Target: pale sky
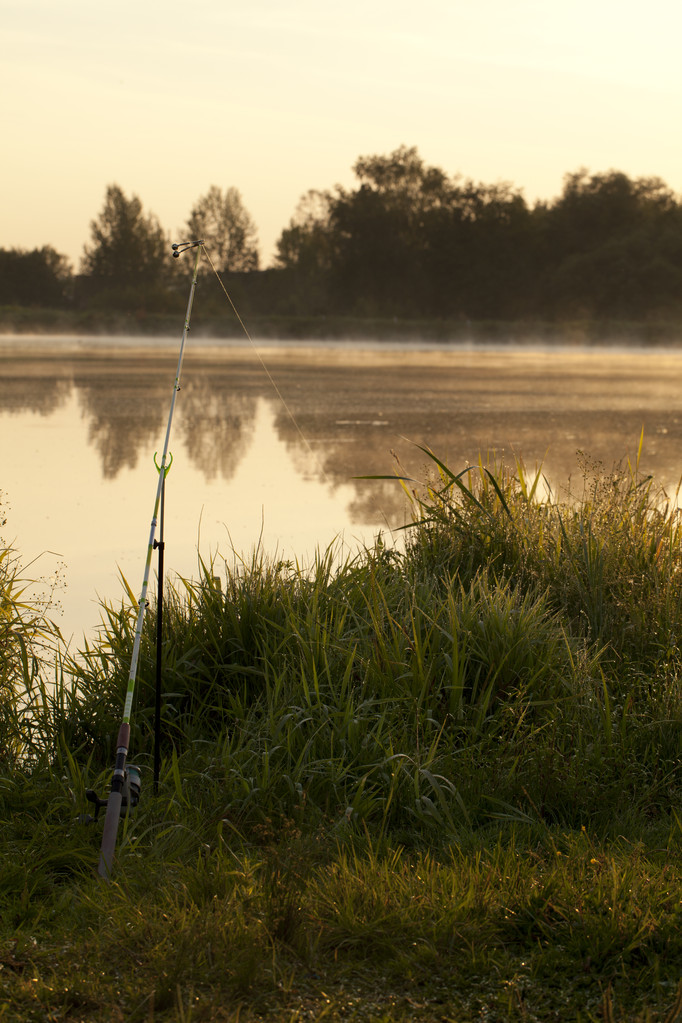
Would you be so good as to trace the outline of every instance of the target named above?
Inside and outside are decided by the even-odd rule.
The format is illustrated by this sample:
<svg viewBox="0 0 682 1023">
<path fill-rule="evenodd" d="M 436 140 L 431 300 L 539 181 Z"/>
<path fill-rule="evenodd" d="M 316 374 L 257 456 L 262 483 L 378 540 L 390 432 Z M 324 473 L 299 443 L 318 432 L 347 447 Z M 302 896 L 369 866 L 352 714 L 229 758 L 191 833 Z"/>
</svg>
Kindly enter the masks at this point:
<svg viewBox="0 0 682 1023">
<path fill-rule="evenodd" d="M 53 246 L 78 265 L 91 223 L 102 208 L 106 185 L 116 182 L 179 239 L 193 203 L 212 185 L 237 187 L 258 228 L 263 267 L 269 264 L 275 242 L 305 191 L 353 185 L 352 165 L 360 155 L 387 154 L 401 145 L 416 146 L 425 163 L 487 184 L 505 180 L 521 188 L 529 202 L 558 196 L 566 172 L 621 170 L 633 177 L 657 175 L 679 196 L 682 191 L 682 4 L 677 0 L 569 0 L 345 0 L 344 4 L 317 0 L 141 0 L 0 0 L 2 160 L 0 214 L 0 248 Z"/>
</svg>

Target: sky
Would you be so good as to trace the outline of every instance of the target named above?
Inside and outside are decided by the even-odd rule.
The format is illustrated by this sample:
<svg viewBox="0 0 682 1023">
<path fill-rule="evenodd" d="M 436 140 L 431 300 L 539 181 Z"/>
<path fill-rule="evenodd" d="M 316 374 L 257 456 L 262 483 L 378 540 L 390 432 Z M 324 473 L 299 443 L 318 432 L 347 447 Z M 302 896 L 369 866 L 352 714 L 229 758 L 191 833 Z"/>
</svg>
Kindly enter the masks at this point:
<svg viewBox="0 0 682 1023">
<path fill-rule="evenodd" d="M 262 266 L 269 265 L 278 239 L 306 190 L 354 186 L 353 165 L 360 156 L 390 153 L 402 145 L 416 146 L 426 164 L 482 183 L 508 182 L 521 189 L 529 203 L 559 196 L 565 175 L 584 167 L 593 174 L 616 168 L 632 177 L 659 176 L 679 196 L 682 191 L 682 65 L 679 58 L 682 12 L 680 0 L 650 0 L 644 5 L 611 0 L 331 0 L 124 0 L 113 3 L 79 0 L 0 0 L 0 122 L 2 129 L 0 248 L 55 247 L 77 267 L 109 184 L 118 184 L 128 196 L 136 195 L 174 239 L 180 240 L 193 203 L 213 185 L 237 188 L 258 229 Z"/>
</svg>

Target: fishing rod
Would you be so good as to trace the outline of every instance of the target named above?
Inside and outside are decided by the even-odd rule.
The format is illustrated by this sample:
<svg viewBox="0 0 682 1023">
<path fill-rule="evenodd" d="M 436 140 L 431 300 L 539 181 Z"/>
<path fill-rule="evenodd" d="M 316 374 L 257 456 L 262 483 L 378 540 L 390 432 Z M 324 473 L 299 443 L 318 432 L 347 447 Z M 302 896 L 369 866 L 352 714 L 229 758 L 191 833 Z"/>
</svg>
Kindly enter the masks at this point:
<svg viewBox="0 0 682 1023">
<path fill-rule="evenodd" d="M 158 551 L 157 584 L 156 653 L 156 673 L 155 686 L 153 776 L 154 795 L 157 795 L 160 777 L 161 755 L 160 749 L 161 741 L 161 707 L 162 685 L 163 637 L 163 618 L 164 554 L 165 549 L 164 534 L 165 512 L 165 478 L 168 474 L 173 460 L 172 452 L 169 463 L 164 470 L 161 492 L 159 538 L 154 540 L 153 548 Z M 156 462 L 156 454 L 155 461 L 157 469 L 161 474 L 160 466 Z"/>
<path fill-rule="evenodd" d="M 162 458 L 160 464 L 154 459 L 159 476 L 140 599 L 123 714 L 117 740 L 115 764 L 108 799 L 100 799 L 94 791 L 88 789 L 85 796 L 95 804 L 95 820 L 100 809 L 106 808 L 98 871 L 101 877 L 109 879 L 112 873 L 118 827 L 121 815 L 138 804 L 140 792 L 140 773 L 138 768 L 127 764 L 130 735 L 130 723 L 143 625 L 147 604 L 147 593 L 153 549 L 159 549 L 159 590 L 157 610 L 157 645 L 161 646 L 162 619 L 163 529 L 163 507 L 165 478 L 170 468 L 168 457 L 169 440 L 187 336 L 198 275 L 200 258 L 203 252 L 248 340 L 253 347 L 264 371 L 296 429 L 316 461 L 316 455 L 257 349 L 218 272 L 202 240 L 172 244 L 173 255 L 176 259 L 186 250 L 196 248 L 196 256 L 171 402 Z M 155 718 L 154 787 L 156 792 L 159 777 L 160 685 L 160 657 L 157 649 L 157 668 Z M 155 537 L 160 505 L 162 518 L 160 540 L 156 542 Z M 322 475 L 328 479 L 324 466 L 320 465 Z"/>
<path fill-rule="evenodd" d="M 118 735 L 115 763 L 109 796 L 106 800 L 100 800 L 94 792 L 88 796 L 96 805 L 97 811 L 106 804 L 106 810 L 98 869 L 98 874 L 107 880 L 111 877 L 119 822 L 122 811 L 136 804 L 139 798 L 139 771 L 131 765 L 126 769 L 130 738 L 130 724 L 144 618 L 147 607 L 147 593 L 160 505 L 164 492 L 165 477 L 170 466 L 168 460 L 170 436 L 177 395 L 180 388 L 180 380 L 186 340 L 189 330 L 193 302 L 198 276 L 201 253 L 204 249 L 202 240 L 172 244 L 173 255 L 176 259 L 187 249 L 196 249 L 196 255 L 168 418 L 163 450 L 160 463 L 155 462 L 158 473 L 158 481 L 136 623 L 129 675 L 122 718 Z"/>
</svg>

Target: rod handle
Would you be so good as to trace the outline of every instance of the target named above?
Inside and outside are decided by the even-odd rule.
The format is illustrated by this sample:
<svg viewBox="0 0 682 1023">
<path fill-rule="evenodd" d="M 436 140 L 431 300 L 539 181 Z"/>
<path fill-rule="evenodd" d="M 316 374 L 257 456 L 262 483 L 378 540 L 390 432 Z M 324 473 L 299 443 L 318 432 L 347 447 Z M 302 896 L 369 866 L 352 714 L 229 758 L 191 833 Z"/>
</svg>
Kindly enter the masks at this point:
<svg viewBox="0 0 682 1023">
<path fill-rule="evenodd" d="M 107 807 L 103 830 L 98 871 L 99 876 L 109 881 L 112 874 L 117 834 L 121 811 L 122 796 L 121 792 L 112 791 L 107 800 Z"/>
<path fill-rule="evenodd" d="M 107 806 L 103 830 L 98 871 L 99 876 L 109 880 L 112 873 L 118 827 L 120 818 L 126 763 L 130 739 L 130 724 L 122 721 L 117 738 L 117 750 L 115 766 Z"/>
</svg>

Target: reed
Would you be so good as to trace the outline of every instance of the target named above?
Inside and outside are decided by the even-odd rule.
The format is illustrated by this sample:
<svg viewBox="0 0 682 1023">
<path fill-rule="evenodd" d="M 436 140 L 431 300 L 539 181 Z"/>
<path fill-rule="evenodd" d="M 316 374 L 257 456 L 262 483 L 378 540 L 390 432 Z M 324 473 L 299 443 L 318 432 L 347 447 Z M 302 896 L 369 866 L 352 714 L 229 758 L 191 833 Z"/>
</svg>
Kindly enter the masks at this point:
<svg viewBox="0 0 682 1023">
<path fill-rule="evenodd" d="M 35 565 L 35 561 L 25 566 L 18 551 L 11 545 L 0 540 L 0 769 L 11 770 L 18 760 L 42 754 L 43 742 L 35 714 L 45 679 L 62 641 L 59 629 L 49 614 L 59 582 L 59 568 L 51 579 L 36 578 L 28 574 Z M 6 523 L 3 517 L 0 528 Z"/>
<path fill-rule="evenodd" d="M 629 463 L 612 471 L 584 462 L 582 489 L 559 498 L 519 463 L 511 468 L 480 464 L 457 474 L 434 456 L 428 478 L 407 483 L 416 511 L 402 552 L 377 543 L 343 562 L 331 547 L 306 566 L 265 557 L 203 562 L 198 579 L 177 579 L 164 594 L 164 750 L 159 796 L 151 797 L 154 613 L 146 616 L 131 748 L 143 775 L 143 802 L 121 828 L 116 883 L 104 892 L 90 876 L 97 860 L 98 828 L 80 823 L 85 788 L 106 786 L 137 611 L 128 588 L 120 605 L 104 604 L 100 634 L 75 657 L 60 649 L 50 673 L 14 671 L 12 708 L 21 688 L 35 718 L 30 738 L 0 765 L 0 862 L 2 982 L 18 1019 L 56 1013 L 77 1018 L 134 1019 L 302 1018 L 324 1012 L 331 1019 L 479 1019 L 483 1010 L 493 1019 L 678 1019 L 680 878 L 680 581 L 678 505 Z M 57 949 L 76 949 L 78 962 L 66 979 Z"/>
<path fill-rule="evenodd" d="M 603 827 L 663 812 L 679 749 L 680 546 L 677 508 L 631 465 L 607 473 L 589 466 L 582 494 L 560 501 L 524 470 L 477 466 L 456 475 L 434 457 L 434 476 L 414 489 L 415 517 L 403 554 L 380 543 L 339 564 L 333 548 L 320 554 L 310 566 L 271 560 L 258 551 L 250 561 L 202 563 L 198 580 L 178 580 L 165 594 L 163 719 L 165 757 L 176 757 L 186 779 L 196 762 L 222 809 L 240 824 L 278 817 L 316 822 L 328 816 L 391 834 L 409 832 L 414 841 L 458 833 L 499 813 L 578 826 L 601 819 Z M 91 769 L 106 763 L 116 732 L 116 696 L 123 688 L 135 607 L 106 607 L 100 638 L 66 666 L 79 700 L 54 714 L 78 750 L 91 757 Z M 154 668 L 153 613 L 143 643 L 132 744 L 143 766 L 151 751 Z"/>
</svg>

